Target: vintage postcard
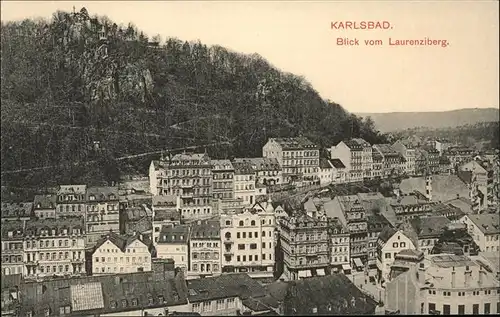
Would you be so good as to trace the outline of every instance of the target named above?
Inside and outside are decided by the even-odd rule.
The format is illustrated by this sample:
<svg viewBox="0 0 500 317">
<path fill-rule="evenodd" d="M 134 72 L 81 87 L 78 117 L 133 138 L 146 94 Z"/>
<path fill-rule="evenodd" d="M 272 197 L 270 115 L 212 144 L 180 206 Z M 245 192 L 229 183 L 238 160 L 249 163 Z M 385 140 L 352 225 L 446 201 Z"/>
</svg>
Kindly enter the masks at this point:
<svg viewBox="0 0 500 317">
<path fill-rule="evenodd" d="M 430 315 L 500 314 L 499 111 L 499 3 L 495 1 L 5 1 L 1 1 L 1 316 L 22 317 L 53 316 L 163 316 Z"/>
</svg>

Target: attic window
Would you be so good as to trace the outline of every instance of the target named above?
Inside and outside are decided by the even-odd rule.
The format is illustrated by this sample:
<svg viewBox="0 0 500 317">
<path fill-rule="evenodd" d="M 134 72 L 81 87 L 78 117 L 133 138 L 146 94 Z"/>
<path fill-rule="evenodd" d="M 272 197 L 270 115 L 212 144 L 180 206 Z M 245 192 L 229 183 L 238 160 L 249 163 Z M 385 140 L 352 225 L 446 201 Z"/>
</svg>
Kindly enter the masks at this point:
<svg viewBox="0 0 500 317">
<path fill-rule="evenodd" d="M 154 300 L 153 297 L 149 296 L 148 299 L 149 305 L 153 305 L 154 304 Z"/>
<path fill-rule="evenodd" d="M 112 309 L 115 309 L 116 307 L 117 306 L 115 301 L 111 301 L 110 306 Z"/>
<path fill-rule="evenodd" d="M 127 307 L 127 300 L 125 299 L 122 300 L 122 305 L 124 308 Z"/>
<path fill-rule="evenodd" d="M 161 304 L 165 302 L 164 297 L 163 295 L 159 295 L 158 298 L 159 303 Z"/>
<path fill-rule="evenodd" d="M 95 200 L 95 196 L 94 195 L 90 195 L 89 198 L 89 200 L 94 201 Z"/>
<path fill-rule="evenodd" d="M 137 306 L 138 304 L 138 300 L 139 299 L 135 298 L 133 299 L 132 300 L 132 306 Z"/>
<path fill-rule="evenodd" d="M 317 313 L 318 311 L 317 307 L 313 307 L 312 309 L 312 313 Z"/>
</svg>

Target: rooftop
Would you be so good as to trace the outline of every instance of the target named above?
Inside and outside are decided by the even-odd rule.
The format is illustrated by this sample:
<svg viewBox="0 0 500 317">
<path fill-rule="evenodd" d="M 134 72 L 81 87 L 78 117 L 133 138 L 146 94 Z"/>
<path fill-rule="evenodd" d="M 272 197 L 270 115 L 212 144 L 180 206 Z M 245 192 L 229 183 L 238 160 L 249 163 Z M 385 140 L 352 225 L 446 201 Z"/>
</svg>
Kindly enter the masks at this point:
<svg viewBox="0 0 500 317">
<path fill-rule="evenodd" d="M 457 198 L 457 194 L 460 197 L 469 197 L 469 187 L 456 175 L 432 175 L 432 200 L 436 202 L 442 202 L 451 200 Z M 409 194 L 417 191 L 420 193 L 426 193 L 426 184 L 425 177 L 416 177 L 412 178 L 403 179 L 400 185 L 400 190 L 405 194 Z"/>
<path fill-rule="evenodd" d="M 117 201 L 119 200 L 119 196 L 118 187 L 104 186 L 106 187 L 88 187 L 86 191 L 86 197 L 88 201 Z"/>
<path fill-rule="evenodd" d="M 281 170 L 281 166 L 276 158 L 274 158 L 256 157 L 258 158 L 236 158 L 235 157 L 234 162 L 246 162 L 251 164 L 253 169 L 257 171 L 270 171 L 268 170 L 276 171 Z"/>
<path fill-rule="evenodd" d="M 328 159 L 324 158 L 320 158 L 319 163 L 319 167 L 322 169 L 331 169 L 332 167 L 332 166 L 329 161 Z"/>
<path fill-rule="evenodd" d="M 99 240 L 96 244 L 94 248 L 95 251 L 107 241 L 109 241 L 115 245 L 123 252 L 125 252 L 127 246 L 131 244 L 133 242 L 137 240 L 142 241 L 140 240 L 138 235 L 120 235 L 113 232 L 110 232 L 104 237 Z"/>
<path fill-rule="evenodd" d="M 270 142 L 271 140 L 277 143 L 281 146 L 283 150 L 292 150 L 297 149 L 295 150 L 308 149 L 316 149 L 319 147 L 318 146 L 305 137 L 296 137 L 292 138 L 272 138 L 271 137 Z"/>
<path fill-rule="evenodd" d="M 470 214 L 466 216 L 486 235 L 495 234 L 500 234 L 500 215 L 497 213 L 493 214 L 489 213 L 482 214 Z"/>
<path fill-rule="evenodd" d="M 409 220 L 411 227 L 413 228 L 419 239 L 430 237 L 439 236 L 444 233 L 447 227 L 451 222 L 449 219 L 443 216 L 434 216 L 430 217 L 426 217 L 416 218 Z"/>
<path fill-rule="evenodd" d="M 37 209 L 55 209 L 57 196 L 52 194 L 47 194 L 49 195 L 35 195 L 34 200 L 34 208 Z"/>
<path fill-rule="evenodd" d="M 32 217 L 33 208 L 33 204 L 32 202 L 10 203 L 2 202 L 1 209 L 1 217 L 4 218 Z"/>
<path fill-rule="evenodd" d="M 233 170 L 233 166 L 230 160 L 226 159 L 221 159 L 223 160 L 211 160 L 212 168 L 214 170 Z"/>
<path fill-rule="evenodd" d="M 174 227 L 163 225 L 160 232 L 158 244 L 176 243 L 180 243 L 184 244 L 188 243 L 190 231 L 190 227 L 187 225 L 174 226 Z"/>
<path fill-rule="evenodd" d="M 232 163 L 234 168 L 235 174 L 242 175 L 255 174 L 256 171 L 251 163 L 247 161 L 236 161 Z"/>
<path fill-rule="evenodd" d="M 214 277 L 210 277 L 199 279 L 188 280 L 187 283 L 189 302 L 201 302 L 209 300 L 213 300 L 234 297 L 238 297 L 243 300 L 250 298 L 256 298 L 263 297 L 267 295 L 266 289 L 257 281 L 245 273 L 231 273 Z"/>
<path fill-rule="evenodd" d="M 210 219 L 208 220 L 200 220 L 192 223 L 191 230 L 191 239 L 220 239 L 220 221 L 217 219 Z"/>
<path fill-rule="evenodd" d="M 85 185 L 60 185 L 57 195 L 74 194 L 78 194 L 85 195 L 86 190 L 87 186 Z"/>
<path fill-rule="evenodd" d="M 437 255 L 430 255 L 428 256 L 431 262 L 435 265 L 442 268 L 458 267 L 475 266 L 478 265 L 467 256 L 463 255 L 443 254 L 439 254 Z"/>
<path fill-rule="evenodd" d="M 345 166 L 344 164 L 340 159 L 336 158 L 335 159 L 331 159 L 330 161 L 333 166 L 338 169 L 342 169 L 346 167 Z"/>
<path fill-rule="evenodd" d="M 64 230 L 67 230 L 67 234 L 71 234 L 73 229 L 79 229 L 83 232 L 85 228 L 84 221 L 83 217 L 71 217 L 67 218 L 61 218 L 56 221 L 52 219 L 31 219 L 26 222 L 26 229 L 25 231 L 27 235 L 32 235 L 39 236 L 42 234 L 43 230 L 47 230 L 47 235 L 50 236 L 59 235 L 64 233 Z M 55 234 L 51 231 L 55 230 Z"/>
</svg>

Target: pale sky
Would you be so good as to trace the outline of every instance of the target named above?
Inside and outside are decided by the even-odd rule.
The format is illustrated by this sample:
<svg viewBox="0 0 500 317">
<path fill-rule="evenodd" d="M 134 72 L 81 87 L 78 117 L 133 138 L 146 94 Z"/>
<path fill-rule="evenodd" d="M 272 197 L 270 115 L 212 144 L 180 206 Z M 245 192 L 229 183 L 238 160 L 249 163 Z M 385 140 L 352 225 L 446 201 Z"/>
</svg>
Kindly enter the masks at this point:
<svg viewBox="0 0 500 317">
<path fill-rule="evenodd" d="M 105 15 L 118 24 L 133 23 L 148 35 L 160 34 L 162 38 L 173 37 L 189 41 L 199 40 L 208 45 L 216 44 L 243 53 L 258 53 L 281 70 L 304 76 L 323 97 L 336 102 L 352 112 L 436 111 L 466 108 L 499 107 L 499 6 L 497 1 L 364 1 L 355 2 L 313 1 L 302 2 L 240 1 L 159 2 L 135 1 L 49 1 L 23 2 L 1 1 L 1 21 L 18 20 L 29 17 L 50 17 L 57 9 L 71 11 L 74 5 L 78 11 L 84 5 L 90 14 Z M 331 30 L 331 21 L 390 21 L 393 30 Z M 387 45 L 390 37 L 394 39 L 425 39 L 448 40 L 450 46 L 399 47 Z M 356 47 L 337 46 L 337 37 L 357 38 L 361 45 Z M 385 46 L 370 47 L 363 44 L 364 39 L 382 39 Z"/>
</svg>

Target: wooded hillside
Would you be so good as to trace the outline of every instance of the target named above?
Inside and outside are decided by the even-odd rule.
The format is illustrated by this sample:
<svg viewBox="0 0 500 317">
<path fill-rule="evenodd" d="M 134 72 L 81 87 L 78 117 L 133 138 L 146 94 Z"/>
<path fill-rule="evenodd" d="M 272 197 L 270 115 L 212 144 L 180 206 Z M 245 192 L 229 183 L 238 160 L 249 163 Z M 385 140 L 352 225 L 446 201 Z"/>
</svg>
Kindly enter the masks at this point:
<svg viewBox="0 0 500 317">
<path fill-rule="evenodd" d="M 338 104 L 323 100 L 303 78 L 277 70 L 258 54 L 246 55 L 232 52 L 220 46 L 208 47 L 201 43 L 188 43 L 172 38 L 161 41 L 158 36 L 150 40 L 132 25 L 119 26 L 105 17 L 90 17 L 84 8 L 78 13 L 56 12 L 51 21 L 36 20 L 2 23 L 1 36 L 2 89 L 1 100 L 1 155 L 2 185 L 17 186 L 48 186 L 60 183 L 100 183 L 119 180 L 120 172 L 129 171 L 129 167 L 146 174 L 149 160 L 159 157 L 161 150 L 198 146 L 197 151 L 206 151 L 214 158 L 230 158 L 236 156 L 259 156 L 267 138 L 303 135 L 323 146 L 329 146 L 349 137 L 362 137 L 371 143 L 385 140 L 375 131 L 372 120 L 363 120 L 347 112 Z M 30 169 L 52 165 L 53 168 L 10 173 L 19 169 Z M 136 158 L 124 156 L 142 154 Z"/>
</svg>

